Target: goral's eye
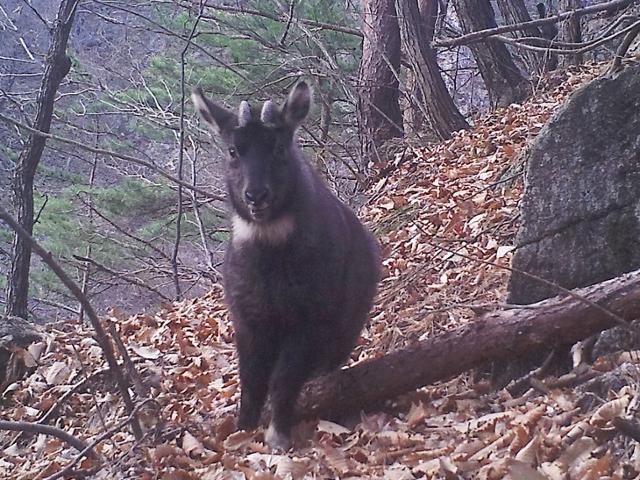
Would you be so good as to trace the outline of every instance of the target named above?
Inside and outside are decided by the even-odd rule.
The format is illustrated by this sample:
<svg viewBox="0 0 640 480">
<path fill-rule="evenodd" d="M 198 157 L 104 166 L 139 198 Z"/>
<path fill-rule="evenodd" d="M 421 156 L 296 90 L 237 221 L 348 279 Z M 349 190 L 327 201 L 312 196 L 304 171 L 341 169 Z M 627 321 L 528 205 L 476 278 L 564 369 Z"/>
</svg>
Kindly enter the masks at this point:
<svg viewBox="0 0 640 480">
<path fill-rule="evenodd" d="M 231 146 L 228 150 L 230 158 L 228 163 L 229 167 L 233 169 L 237 169 L 240 165 L 240 161 L 238 153 L 236 148 Z"/>
</svg>

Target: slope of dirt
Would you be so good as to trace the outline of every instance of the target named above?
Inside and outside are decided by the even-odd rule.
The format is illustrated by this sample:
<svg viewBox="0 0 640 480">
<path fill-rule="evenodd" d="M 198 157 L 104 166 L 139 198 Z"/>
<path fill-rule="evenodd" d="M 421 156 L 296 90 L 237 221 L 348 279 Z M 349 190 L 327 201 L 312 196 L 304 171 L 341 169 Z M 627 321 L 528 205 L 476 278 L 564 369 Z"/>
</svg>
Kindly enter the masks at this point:
<svg viewBox="0 0 640 480">
<path fill-rule="evenodd" d="M 494 392 L 465 375 L 393 400 L 385 411 L 361 416 L 344 426 L 321 420 L 298 427 L 295 452 L 273 453 L 264 445 L 262 428 L 254 432 L 235 431 L 234 418 L 240 396 L 231 330 L 219 288 L 200 298 L 166 306 L 156 314 L 141 313 L 126 319 L 114 311 L 106 321 L 114 321 L 142 380 L 136 389 L 136 398 L 152 398 L 139 411 L 146 435 L 138 443 L 127 428 L 118 428 L 94 448 L 105 463 L 83 458 L 74 469 L 92 472 L 91 478 L 130 479 L 240 479 L 365 478 L 406 479 L 421 478 L 542 479 L 635 478 L 640 469 L 640 449 L 627 435 L 633 436 L 635 425 L 624 419 L 638 407 L 638 354 L 626 353 L 601 360 L 570 377 L 531 382 L 535 387 L 516 397 L 505 390 Z M 518 222 L 517 208 L 522 192 L 522 179 L 517 166 L 528 142 L 572 91 L 597 74 L 596 66 L 565 75 L 558 87 L 543 90 L 525 104 L 510 107 L 478 121 L 474 130 L 457 134 L 452 140 L 397 156 L 392 174 L 379 180 L 372 190 L 372 198 L 361 213 L 383 243 L 385 275 L 371 321 L 352 357 L 352 362 L 363 361 L 473 320 L 474 312 L 501 302 L 508 272 L 482 260 L 508 266 Z M 4 389 L 1 407 L 2 419 L 52 424 L 89 443 L 127 417 L 117 393 L 105 372 L 101 351 L 87 328 L 70 322 L 48 326 L 43 341 L 20 353 L 33 372 Z M 77 457 L 77 450 L 53 436 L 1 432 L 0 478 L 41 479 L 53 476 Z M 604 387 L 579 389 L 571 386 L 602 374 L 615 380 Z"/>
</svg>

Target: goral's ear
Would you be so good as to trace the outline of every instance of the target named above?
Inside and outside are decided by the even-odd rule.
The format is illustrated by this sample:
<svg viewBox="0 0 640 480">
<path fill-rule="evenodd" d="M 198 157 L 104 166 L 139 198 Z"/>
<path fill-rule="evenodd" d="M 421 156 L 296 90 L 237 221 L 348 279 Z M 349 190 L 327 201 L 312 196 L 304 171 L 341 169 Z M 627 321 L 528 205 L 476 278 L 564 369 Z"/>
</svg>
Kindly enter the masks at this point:
<svg viewBox="0 0 640 480">
<path fill-rule="evenodd" d="M 281 116 L 286 125 L 293 129 L 298 127 L 306 117 L 311 107 L 312 95 L 312 91 L 305 81 L 301 81 L 293 87 L 288 98 L 282 108 Z"/>
<path fill-rule="evenodd" d="M 212 131 L 220 134 L 226 138 L 233 127 L 237 126 L 238 122 L 237 116 L 233 113 L 226 109 L 207 99 L 200 88 L 195 88 L 192 93 L 192 99 L 196 109 L 202 119 Z"/>
</svg>

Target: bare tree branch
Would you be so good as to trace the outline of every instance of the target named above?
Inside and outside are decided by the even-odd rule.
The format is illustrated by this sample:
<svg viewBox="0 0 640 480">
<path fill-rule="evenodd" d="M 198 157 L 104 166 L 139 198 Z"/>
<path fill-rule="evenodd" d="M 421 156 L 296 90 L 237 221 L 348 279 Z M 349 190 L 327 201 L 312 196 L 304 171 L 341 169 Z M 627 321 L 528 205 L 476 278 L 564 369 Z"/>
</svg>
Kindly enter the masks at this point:
<svg viewBox="0 0 640 480">
<path fill-rule="evenodd" d="M 93 229 L 95 224 L 93 210 L 93 188 L 95 180 L 98 162 L 98 155 L 94 154 L 89 177 L 87 207 L 87 212 L 89 219 L 89 226 Z M 86 296 L 88 293 L 91 270 L 91 267 L 89 263 L 86 263 L 82 273 L 82 280 L 81 287 L 82 291 Z M 98 120 L 96 116 L 95 125 L 95 147 L 97 147 L 99 140 Z M 92 254 L 92 242 L 88 241 L 85 252 L 86 257 L 91 258 Z M 80 322 L 83 322 L 84 310 L 80 304 L 78 317 Z"/>
<path fill-rule="evenodd" d="M 590 14 L 599 12 L 629 6 L 639 0 L 612 0 L 612 1 L 574 10 L 545 18 L 517 24 L 507 25 L 489 29 L 474 32 L 451 39 L 437 39 L 432 42 L 432 47 L 450 47 L 470 44 L 498 34 L 521 30 L 548 24 L 556 23 L 573 16 L 579 17 Z"/>
<path fill-rule="evenodd" d="M 627 51 L 636 37 L 640 34 L 640 22 L 636 22 L 634 25 L 634 28 L 630 29 L 620 45 L 617 50 L 613 61 L 608 71 L 609 75 L 615 73 L 621 69 L 622 64 L 622 60 L 626 54 Z"/>
<path fill-rule="evenodd" d="M 580 44 L 572 44 L 578 46 L 583 45 L 579 48 L 559 49 L 556 48 L 535 46 L 522 42 L 526 39 L 515 39 L 499 35 L 492 36 L 492 38 L 519 48 L 536 51 L 554 53 L 562 55 L 573 55 L 590 51 L 607 42 L 623 35 L 628 34 L 627 38 L 631 38 L 629 45 L 633 39 L 637 34 L 640 27 L 640 20 L 621 30 L 599 40 Z M 545 41 L 541 37 L 540 41 Z M 637 33 L 633 34 L 634 30 Z"/>
<path fill-rule="evenodd" d="M 196 32 L 199 23 L 202 17 L 204 9 L 203 4 L 204 0 L 200 0 L 199 10 L 198 15 L 194 22 L 184 47 L 181 52 L 180 59 L 180 86 L 181 90 L 180 105 L 180 118 L 178 164 L 178 179 L 183 182 L 184 151 L 185 131 L 185 103 L 186 93 L 185 76 L 186 56 L 190 43 Z M 177 190 L 178 208 L 175 227 L 175 235 L 174 246 L 171 260 L 176 300 L 180 300 L 182 296 L 179 275 L 179 263 L 178 258 L 180 247 L 182 232 L 183 206 L 183 192 L 182 185 L 179 184 Z"/>
<path fill-rule="evenodd" d="M 111 3 L 98 0 L 93 0 L 94 3 L 110 7 L 111 8 L 125 12 L 142 19 L 158 28 L 164 34 L 185 40 L 187 39 L 165 27 L 159 23 L 141 14 L 135 9 L 128 9 L 119 5 L 115 5 Z M 233 66 L 216 56 L 211 54 L 209 50 L 201 46 L 190 40 L 189 42 L 202 53 L 206 56 L 210 58 L 215 62 L 232 72 L 244 80 L 251 81 L 245 75 Z"/>
<path fill-rule="evenodd" d="M 579 295 L 575 291 L 565 288 L 554 282 L 548 280 L 537 275 L 490 261 L 480 259 L 446 247 L 439 243 L 432 242 L 427 240 L 427 243 L 440 249 L 447 252 L 478 263 L 492 266 L 504 270 L 517 273 L 525 276 L 535 281 L 551 287 L 555 289 L 559 292 L 568 296 L 576 300 L 584 303 L 590 307 L 599 311 L 606 316 L 631 333 L 635 332 L 634 328 L 624 319 L 619 315 L 593 302 L 587 298 Z M 420 224 L 413 221 L 413 225 L 425 235 L 429 235 Z"/>
<path fill-rule="evenodd" d="M 293 20 L 295 5 L 295 0 L 289 0 L 289 10 L 288 17 L 285 28 L 283 32 L 279 41 L 279 44 L 284 47 L 286 39 L 290 30 L 291 25 Z"/>
<path fill-rule="evenodd" d="M 0 420 L 0 430 L 4 430 L 24 432 L 44 434 L 54 436 L 64 441 L 83 454 L 81 455 L 83 456 L 87 455 L 98 460 L 98 456 L 93 450 L 93 446 L 88 445 L 81 440 L 77 438 L 65 431 L 57 427 L 35 423 L 20 421 L 14 421 Z"/>
<path fill-rule="evenodd" d="M 63 403 L 72 395 L 85 387 L 99 376 L 104 375 L 109 372 L 109 367 L 97 370 L 86 376 L 80 381 L 75 384 L 56 399 L 55 403 L 38 419 L 38 424 L 44 424 L 52 418 Z"/>
</svg>

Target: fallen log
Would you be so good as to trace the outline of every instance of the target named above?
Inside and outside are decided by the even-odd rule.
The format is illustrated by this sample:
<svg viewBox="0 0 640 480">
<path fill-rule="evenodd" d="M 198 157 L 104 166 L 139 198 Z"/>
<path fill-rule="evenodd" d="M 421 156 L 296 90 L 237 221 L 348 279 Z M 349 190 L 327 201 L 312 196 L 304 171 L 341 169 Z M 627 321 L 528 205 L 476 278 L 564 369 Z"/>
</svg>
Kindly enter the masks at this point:
<svg viewBox="0 0 640 480">
<path fill-rule="evenodd" d="M 503 310 L 484 314 L 460 328 L 423 341 L 413 348 L 397 351 L 314 380 L 305 387 L 297 405 L 297 415 L 301 418 L 321 417 L 334 418 L 362 410 L 434 382 L 447 379 L 490 361 L 508 361 L 516 357 L 560 345 L 572 344 L 596 333 L 619 324 L 613 316 L 606 313 L 600 306 L 627 321 L 640 317 L 640 269 L 622 276 L 588 287 L 575 290 L 576 296 L 556 297 L 530 305 L 525 309 Z M 582 300 L 578 296 L 589 300 L 591 305 Z"/>
</svg>

